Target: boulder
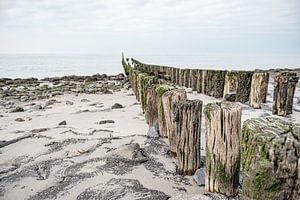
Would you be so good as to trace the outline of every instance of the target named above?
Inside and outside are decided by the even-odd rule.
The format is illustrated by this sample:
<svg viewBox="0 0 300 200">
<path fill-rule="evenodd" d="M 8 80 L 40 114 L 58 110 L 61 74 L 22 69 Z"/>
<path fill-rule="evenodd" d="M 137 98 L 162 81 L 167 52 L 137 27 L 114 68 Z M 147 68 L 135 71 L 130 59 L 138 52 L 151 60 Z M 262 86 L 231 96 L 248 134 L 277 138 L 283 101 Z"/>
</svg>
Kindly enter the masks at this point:
<svg viewBox="0 0 300 200">
<path fill-rule="evenodd" d="M 199 187 L 200 186 L 204 186 L 205 184 L 205 168 L 199 168 L 195 173 L 193 177 L 193 178 Z"/>
<path fill-rule="evenodd" d="M 110 108 L 113 109 L 119 109 L 124 108 L 123 105 L 119 104 L 120 103 L 116 103 Z"/>
</svg>

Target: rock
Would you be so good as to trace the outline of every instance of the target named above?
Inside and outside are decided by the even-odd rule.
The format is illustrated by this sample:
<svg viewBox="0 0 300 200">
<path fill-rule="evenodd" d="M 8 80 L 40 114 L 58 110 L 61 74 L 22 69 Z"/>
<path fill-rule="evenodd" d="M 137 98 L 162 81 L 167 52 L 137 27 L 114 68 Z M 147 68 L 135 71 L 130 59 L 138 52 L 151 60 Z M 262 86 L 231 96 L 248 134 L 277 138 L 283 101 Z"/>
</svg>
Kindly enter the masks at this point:
<svg viewBox="0 0 300 200">
<path fill-rule="evenodd" d="M 271 115 L 267 113 L 263 113 L 259 116 L 262 117 L 266 117 Z"/>
<path fill-rule="evenodd" d="M 114 150 L 110 153 L 114 156 L 120 157 L 123 158 L 130 160 L 132 160 L 140 162 L 144 162 L 148 160 L 148 157 L 146 156 L 138 143 L 129 143 L 131 144 L 127 144 L 123 145 L 115 150 Z"/>
<path fill-rule="evenodd" d="M 17 107 L 15 108 L 10 111 L 11 113 L 20 112 L 24 112 L 24 108 L 21 107 Z"/>
<path fill-rule="evenodd" d="M 57 100 L 56 99 L 50 99 L 52 100 L 48 100 L 45 104 L 45 108 L 47 106 L 54 105 L 52 104 L 57 103 Z"/>
<path fill-rule="evenodd" d="M 82 101 L 80 102 L 89 102 L 91 101 L 85 98 L 80 100 Z"/>
<path fill-rule="evenodd" d="M 204 186 L 205 184 L 205 168 L 202 168 L 198 169 L 195 173 L 193 177 L 198 186 Z"/>
<path fill-rule="evenodd" d="M 115 123 L 115 121 L 113 120 L 102 120 L 97 123 L 99 124 L 104 124 L 111 123 Z"/>
<path fill-rule="evenodd" d="M 294 111 L 296 112 L 300 112 L 300 106 L 294 105 L 293 108 Z"/>
<path fill-rule="evenodd" d="M 107 78 L 110 80 L 124 80 L 125 76 L 123 73 L 121 73 L 117 75 L 112 75 Z"/>
<path fill-rule="evenodd" d="M 4 117 L 4 115 L 0 115 L 0 117 Z"/>
<path fill-rule="evenodd" d="M 26 121 L 22 118 L 16 118 L 15 121 L 19 122 L 23 122 Z"/>
<path fill-rule="evenodd" d="M 119 109 L 124 108 L 123 105 L 119 104 L 120 103 L 116 103 L 110 108 L 113 109 Z"/>
<path fill-rule="evenodd" d="M 40 110 L 44 108 L 40 105 L 37 105 L 33 107 L 33 110 Z"/>
<path fill-rule="evenodd" d="M 225 94 L 224 98 L 227 102 L 228 101 L 234 102 L 236 99 L 236 93 L 228 93 L 226 94 Z"/>
<path fill-rule="evenodd" d="M 33 133 L 37 133 L 44 132 L 50 130 L 47 128 L 40 128 L 38 129 L 34 129 L 30 131 Z"/>
<path fill-rule="evenodd" d="M 67 122 L 65 120 L 63 121 L 58 124 L 59 126 L 66 125 L 67 125 Z"/>
<path fill-rule="evenodd" d="M 28 101 L 29 99 L 29 97 L 27 96 L 21 96 L 20 101 L 25 102 L 23 101 Z"/>
<path fill-rule="evenodd" d="M 67 100 L 66 103 L 66 105 L 73 105 L 74 103 L 74 102 Z"/>
<path fill-rule="evenodd" d="M 155 126 L 151 126 L 153 127 L 150 127 L 147 133 L 147 137 L 152 138 L 158 138 L 159 136 L 159 134 L 156 127 Z"/>
</svg>

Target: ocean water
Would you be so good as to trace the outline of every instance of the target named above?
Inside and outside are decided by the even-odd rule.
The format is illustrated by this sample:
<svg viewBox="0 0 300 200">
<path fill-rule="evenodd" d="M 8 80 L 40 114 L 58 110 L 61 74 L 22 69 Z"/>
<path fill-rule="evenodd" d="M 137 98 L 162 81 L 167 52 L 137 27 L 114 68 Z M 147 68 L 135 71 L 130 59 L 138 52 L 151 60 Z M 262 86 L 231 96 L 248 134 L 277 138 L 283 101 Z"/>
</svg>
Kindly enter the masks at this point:
<svg viewBox="0 0 300 200">
<path fill-rule="evenodd" d="M 71 75 L 90 75 L 98 73 L 102 74 L 104 73 L 109 75 L 116 74 L 123 72 L 121 64 L 121 55 L 49 55 L 37 55 L 39 54 L 27 55 L 14 54 L 10 55 L 0 55 L 0 77 L 19 78 L 37 77 L 38 78 Z M 267 69 L 274 68 L 296 68 L 300 67 L 300 55 L 260 55 L 256 56 L 234 55 L 223 55 L 219 54 L 213 55 L 129 55 L 124 55 L 126 56 L 133 57 L 143 62 L 148 63 L 172 66 L 184 68 L 201 68 L 216 69 L 239 70 Z"/>
</svg>

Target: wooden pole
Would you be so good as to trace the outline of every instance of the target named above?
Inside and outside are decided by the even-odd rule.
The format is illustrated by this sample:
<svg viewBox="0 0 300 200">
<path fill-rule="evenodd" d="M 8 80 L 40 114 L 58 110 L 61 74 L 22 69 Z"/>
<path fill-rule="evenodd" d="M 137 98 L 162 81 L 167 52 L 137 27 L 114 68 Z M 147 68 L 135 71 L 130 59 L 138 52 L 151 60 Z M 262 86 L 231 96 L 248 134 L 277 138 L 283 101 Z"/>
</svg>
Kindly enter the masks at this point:
<svg viewBox="0 0 300 200">
<path fill-rule="evenodd" d="M 160 137 L 168 137 L 168 133 L 167 132 L 164 108 L 164 105 L 162 101 L 162 97 L 164 93 L 170 90 L 174 89 L 174 88 L 168 85 L 164 84 L 158 84 L 156 88 L 156 94 L 157 106 L 158 112 L 157 110 L 158 115 L 159 133 Z"/>
<path fill-rule="evenodd" d="M 223 102 L 218 104 L 214 103 L 209 104 L 204 108 L 206 127 L 206 160 L 205 169 L 206 173 L 205 180 L 205 192 L 216 192 L 224 194 L 228 196 L 235 196 L 238 191 L 239 176 L 240 168 L 240 142 L 241 120 L 241 108 L 238 103 Z"/>
<path fill-rule="evenodd" d="M 164 110 L 164 113 L 166 125 L 166 134 L 169 139 L 170 151 L 174 154 L 176 155 L 177 151 L 177 145 L 178 145 L 177 141 L 177 137 L 175 133 L 175 117 L 174 112 L 176 103 L 187 98 L 187 95 L 184 89 L 174 89 L 164 93 L 162 97 L 162 101 Z"/>
<path fill-rule="evenodd" d="M 200 166 L 200 143 L 201 125 L 202 101 L 198 100 L 185 100 L 177 103 L 175 110 L 175 120 L 176 126 L 175 130 L 177 137 L 178 146 L 177 149 L 178 167 L 178 171 L 180 175 L 193 175 Z"/>
<path fill-rule="evenodd" d="M 300 78 L 296 76 L 296 73 L 290 72 L 281 72 L 276 75 L 276 76 L 274 80 L 274 85 L 273 106 L 273 114 L 275 114 L 281 116 L 285 116 L 292 113 L 293 101 L 296 85 L 299 79 Z"/>
<path fill-rule="evenodd" d="M 273 117 L 268 117 L 266 118 L 258 118 L 250 119 L 244 122 L 242 133 L 242 156 L 243 176 L 242 197 L 246 200 L 258 200 L 263 199 L 270 200 L 293 199 L 293 200 L 300 199 L 300 154 L 299 150 L 300 144 L 300 124 L 295 124 Z"/>
<path fill-rule="evenodd" d="M 236 101 L 239 102 L 244 103 L 248 101 L 249 99 L 251 89 L 251 85 L 252 77 L 253 72 L 245 71 L 239 71 L 238 74 L 238 84 L 236 94 Z"/>
<path fill-rule="evenodd" d="M 226 73 L 224 87 L 223 97 L 225 97 L 226 94 L 232 93 L 236 93 L 237 89 L 238 79 L 237 81 L 238 76 L 237 78 L 238 73 L 234 71 L 230 71 Z"/>
<path fill-rule="evenodd" d="M 249 102 L 251 107 L 256 108 L 261 108 L 261 103 L 266 103 L 268 84 L 269 78 L 269 74 L 266 72 L 255 72 L 252 77 L 251 89 Z"/>
</svg>

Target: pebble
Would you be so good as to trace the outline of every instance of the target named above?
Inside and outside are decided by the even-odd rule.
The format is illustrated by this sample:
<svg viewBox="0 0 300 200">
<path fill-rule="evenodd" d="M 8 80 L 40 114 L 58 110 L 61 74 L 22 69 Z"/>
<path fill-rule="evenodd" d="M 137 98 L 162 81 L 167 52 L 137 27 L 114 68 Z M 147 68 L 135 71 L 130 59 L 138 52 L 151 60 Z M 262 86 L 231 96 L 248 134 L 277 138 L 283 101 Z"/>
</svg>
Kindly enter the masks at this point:
<svg viewBox="0 0 300 200">
<path fill-rule="evenodd" d="M 200 186 L 204 186 L 205 184 L 205 168 L 201 168 L 197 170 L 194 175 L 193 178 L 199 187 Z"/>
<path fill-rule="evenodd" d="M 74 103 L 74 102 L 67 100 L 66 103 L 66 105 L 73 105 Z"/>
</svg>

